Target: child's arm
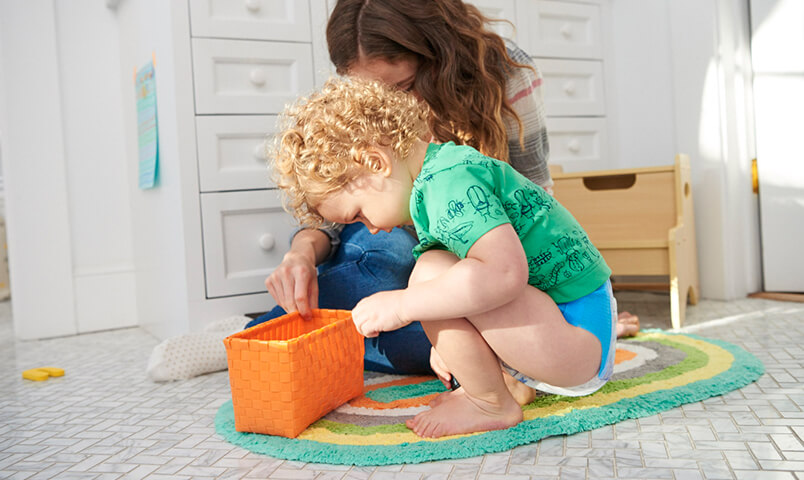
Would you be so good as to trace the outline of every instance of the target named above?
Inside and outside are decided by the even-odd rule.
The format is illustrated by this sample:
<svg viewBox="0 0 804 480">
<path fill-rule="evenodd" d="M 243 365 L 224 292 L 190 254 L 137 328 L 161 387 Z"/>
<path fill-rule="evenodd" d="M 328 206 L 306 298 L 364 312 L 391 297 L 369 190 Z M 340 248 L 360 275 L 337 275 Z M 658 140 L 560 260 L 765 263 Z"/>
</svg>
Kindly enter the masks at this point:
<svg viewBox="0 0 804 480">
<path fill-rule="evenodd" d="M 460 260 L 437 278 L 410 286 L 406 289 L 378 293 L 362 300 L 353 311 L 353 318 L 358 329 L 365 336 L 375 336 L 381 331 L 395 330 L 415 320 L 425 321 L 464 317 L 488 311 L 508 303 L 518 296 L 528 284 L 528 269 L 527 260 L 519 238 L 511 225 L 506 223 L 491 230 L 479 238 L 470 249 L 465 259 Z"/>
</svg>

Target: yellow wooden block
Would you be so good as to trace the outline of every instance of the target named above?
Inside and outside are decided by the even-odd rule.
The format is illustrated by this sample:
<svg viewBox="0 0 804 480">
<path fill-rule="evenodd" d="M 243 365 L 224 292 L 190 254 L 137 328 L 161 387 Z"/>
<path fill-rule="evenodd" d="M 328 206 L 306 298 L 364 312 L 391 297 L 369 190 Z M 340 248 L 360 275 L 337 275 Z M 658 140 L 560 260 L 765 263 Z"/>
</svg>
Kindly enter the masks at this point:
<svg viewBox="0 0 804 480">
<path fill-rule="evenodd" d="M 54 367 L 41 367 L 37 368 L 22 371 L 22 377 L 29 380 L 36 381 L 42 381 L 46 380 L 50 377 L 59 377 L 64 375 L 64 370 L 60 368 Z"/>
</svg>

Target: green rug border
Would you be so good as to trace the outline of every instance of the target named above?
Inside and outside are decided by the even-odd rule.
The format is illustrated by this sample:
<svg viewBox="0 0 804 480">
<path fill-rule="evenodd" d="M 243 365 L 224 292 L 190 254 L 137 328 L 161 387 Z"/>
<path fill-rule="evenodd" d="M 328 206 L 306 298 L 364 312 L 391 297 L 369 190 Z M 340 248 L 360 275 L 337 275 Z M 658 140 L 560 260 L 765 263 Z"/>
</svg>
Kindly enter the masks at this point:
<svg viewBox="0 0 804 480">
<path fill-rule="evenodd" d="M 426 441 L 396 445 L 338 445 L 259 434 L 237 432 L 234 428 L 234 418 L 231 400 L 224 403 L 215 416 L 215 430 L 224 440 L 252 452 L 282 459 L 312 463 L 365 466 L 377 466 L 464 458 L 510 450 L 515 447 L 535 442 L 550 436 L 575 434 L 626 420 L 650 416 L 673 408 L 730 392 L 756 381 L 765 371 L 764 365 L 757 357 L 739 346 L 723 341 L 686 333 L 660 332 L 666 335 L 683 335 L 714 344 L 730 352 L 736 358 L 730 369 L 714 377 L 671 389 L 660 391 L 622 400 L 595 410 L 573 411 L 560 417 L 541 418 L 523 422 L 508 429 L 433 443 Z"/>
</svg>

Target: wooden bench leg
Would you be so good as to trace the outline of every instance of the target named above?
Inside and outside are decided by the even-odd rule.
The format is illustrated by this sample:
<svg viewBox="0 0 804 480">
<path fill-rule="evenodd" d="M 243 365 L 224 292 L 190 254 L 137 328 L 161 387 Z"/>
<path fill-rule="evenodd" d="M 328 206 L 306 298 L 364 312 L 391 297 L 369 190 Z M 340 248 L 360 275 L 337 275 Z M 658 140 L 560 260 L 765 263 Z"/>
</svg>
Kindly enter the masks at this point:
<svg viewBox="0 0 804 480">
<path fill-rule="evenodd" d="M 670 295 L 671 317 L 672 328 L 675 330 L 680 329 L 684 321 L 686 306 L 686 292 L 680 290 L 678 278 L 671 278 Z"/>
</svg>

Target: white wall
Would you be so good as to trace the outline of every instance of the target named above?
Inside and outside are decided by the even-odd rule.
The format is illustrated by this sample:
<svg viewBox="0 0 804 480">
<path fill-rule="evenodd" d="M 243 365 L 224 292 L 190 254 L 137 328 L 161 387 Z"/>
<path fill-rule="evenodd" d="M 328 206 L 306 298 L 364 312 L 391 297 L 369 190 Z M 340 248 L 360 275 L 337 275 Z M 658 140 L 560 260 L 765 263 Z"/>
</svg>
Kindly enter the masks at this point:
<svg viewBox="0 0 804 480">
<path fill-rule="evenodd" d="M 120 105 L 134 98 L 133 81 L 129 82 L 131 88 L 121 90 L 117 25 L 113 13 L 101 2 L 94 0 L 72 0 L 68 2 L 55 2 L 59 45 L 64 130 L 70 224 L 73 232 L 72 252 L 76 294 L 76 310 L 79 332 L 137 325 L 137 317 L 130 208 L 127 187 L 133 180 L 125 166 L 129 162 L 124 150 L 123 118 Z"/>
<path fill-rule="evenodd" d="M 120 50 L 118 67 L 124 74 L 135 71 L 154 59 L 159 142 L 159 170 L 157 188 L 142 190 L 133 181 L 127 186 L 131 201 L 135 240 L 134 257 L 138 269 L 137 284 L 140 325 L 162 339 L 190 331 L 188 300 L 198 305 L 204 301 L 203 270 L 190 275 L 186 258 L 201 259 L 200 218 L 184 214 L 182 209 L 199 212 L 197 178 L 185 176 L 196 169 L 183 168 L 182 162 L 195 162 L 195 134 L 192 116 L 180 116 L 179 112 L 193 111 L 192 84 L 181 79 L 191 79 L 187 3 L 159 0 L 121 1 L 116 12 Z M 128 157 L 135 160 L 138 156 L 136 106 L 133 99 L 122 104 L 126 142 L 125 150 Z M 131 178 L 137 178 L 137 161 L 133 160 L 127 164 Z M 131 78 L 123 78 L 119 87 L 124 91 L 133 86 Z"/>
<path fill-rule="evenodd" d="M 761 289 L 759 258 L 757 199 L 751 191 L 750 163 L 754 155 L 754 146 L 750 88 L 750 71 L 747 3 L 730 0 L 617 0 L 611 2 L 613 24 L 611 52 L 615 70 L 609 74 L 609 92 L 616 102 L 613 131 L 617 132 L 616 167 L 631 167 L 670 164 L 675 153 L 688 153 L 691 159 L 701 291 L 701 297 L 725 300 L 739 298 Z"/>
<path fill-rule="evenodd" d="M 121 104 L 127 92 L 120 90 L 117 27 L 112 13 L 98 0 L 72 0 L 68 2 L 15 0 L 0 2 L 0 43 L 5 103 L 0 126 L 5 183 L 13 315 L 16 334 L 22 338 L 38 338 L 137 325 L 130 209 Z"/>
<path fill-rule="evenodd" d="M 611 168 L 633 168 L 671 164 L 678 151 L 675 137 L 673 77 L 673 65 L 671 61 L 672 46 L 665 2 L 638 0 L 615 0 L 610 2 L 612 24 L 609 28 L 611 42 L 610 53 L 611 61 L 607 60 L 607 96 L 616 122 L 611 131 L 616 154 L 611 159 Z"/>
</svg>

